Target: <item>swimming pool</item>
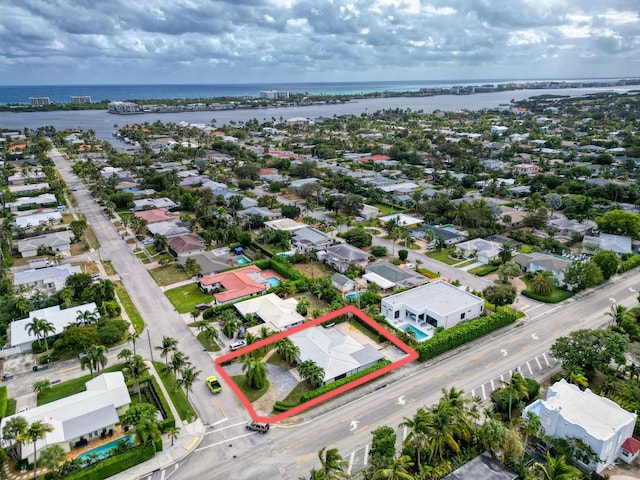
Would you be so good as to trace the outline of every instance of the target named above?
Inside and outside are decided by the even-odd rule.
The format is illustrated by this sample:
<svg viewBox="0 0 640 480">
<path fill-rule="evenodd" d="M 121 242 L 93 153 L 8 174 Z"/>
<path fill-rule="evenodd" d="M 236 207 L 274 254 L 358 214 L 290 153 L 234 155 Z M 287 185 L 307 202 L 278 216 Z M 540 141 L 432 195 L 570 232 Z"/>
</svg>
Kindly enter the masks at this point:
<svg viewBox="0 0 640 480">
<path fill-rule="evenodd" d="M 280 284 L 280 280 L 279 278 L 274 276 L 275 277 L 268 277 L 266 280 L 267 285 L 270 287 L 274 287 L 279 285 Z"/>
<path fill-rule="evenodd" d="M 116 448 L 119 442 L 123 441 L 127 443 L 130 447 L 134 446 L 133 436 L 129 435 L 107 443 L 88 451 L 81 454 L 77 457 L 80 461 L 86 461 L 89 457 L 97 456 L 98 461 L 108 457 L 110 452 Z"/>
<path fill-rule="evenodd" d="M 429 335 L 417 328 L 412 325 L 408 324 L 409 325 L 402 326 L 401 329 L 406 332 L 409 330 L 413 332 L 415 335 L 416 340 L 421 341 L 426 339 L 429 338 Z"/>
<path fill-rule="evenodd" d="M 281 257 L 286 258 L 292 255 L 291 253 L 277 253 L 277 255 Z"/>
<path fill-rule="evenodd" d="M 352 292 L 354 293 L 349 293 L 345 295 L 346 298 L 350 300 L 356 299 L 358 297 L 363 293 L 365 292 Z"/>
<path fill-rule="evenodd" d="M 236 265 L 241 266 L 247 265 L 251 263 L 251 260 L 246 257 L 242 255 L 238 256 L 237 256 L 234 258 Z"/>
</svg>

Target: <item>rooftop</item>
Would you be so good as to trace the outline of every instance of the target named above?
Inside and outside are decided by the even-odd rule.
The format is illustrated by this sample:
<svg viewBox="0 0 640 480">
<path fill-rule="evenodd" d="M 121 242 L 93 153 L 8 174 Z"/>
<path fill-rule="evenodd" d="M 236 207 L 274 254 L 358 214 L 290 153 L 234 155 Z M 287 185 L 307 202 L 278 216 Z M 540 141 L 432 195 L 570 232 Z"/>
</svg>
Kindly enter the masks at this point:
<svg viewBox="0 0 640 480">
<path fill-rule="evenodd" d="M 387 297 L 383 301 L 392 305 L 409 304 L 417 310 L 428 309 L 438 315 L 445 316 L 449 314 L 453 308 L 456 310 L 466 308 L 475 305 L 479 302 L 485 302 L 481 298 L 446 282 L 442 281 L 437 281 L 422 286 L 416 287 L 406 291 Z"/>
</svg>

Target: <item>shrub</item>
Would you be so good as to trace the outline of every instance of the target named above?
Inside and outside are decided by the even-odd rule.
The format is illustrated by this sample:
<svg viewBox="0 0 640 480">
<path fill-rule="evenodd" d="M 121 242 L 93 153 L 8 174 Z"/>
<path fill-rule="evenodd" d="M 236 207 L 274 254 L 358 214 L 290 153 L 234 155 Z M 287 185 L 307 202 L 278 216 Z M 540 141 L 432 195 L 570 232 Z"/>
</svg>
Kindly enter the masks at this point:
<svg viewBox="0 0 640 480">
<path fill-rule="evenodd" d="M 128 328 L 128 324 L 126 321 L 119 319 L 110 319 L 98 327 L 98 334 L 101 344 L 109 346 L 113 345 L 121 341 Z"/>
<path fill-rule="evenodd" d="M 625 272 L 637 267 L 640 266 L 640 255 L 635 255 L 624 261 L 620 267 L 620 272 Z"/>
<path fill-rule="evenodd" d="M 154 444 L 151 443 L 133 448 L 122 454 L 108 458 L 67 477 L 68 480 L 101 480 L 121 472 L 141 463 L 153 457 L 156 452 Z"/>
<path fill-rule="evenodd" d="M 425 361 L 489 333 L 512 323 L 516 321 L 516 315 L 509 312 L 498 312 L 489 316 L 474 319 L 468 322 L 460 324 L 439 333 L 432 338 L 419 344 L 416 349 L 419 352 L 419 361 Z"/>
<path fill-rule="evenodd" d="M 383 246 L 372 246 L 370 249 L 370 253 L 375 256 L 378 257 L 382 257 L 387 255 L 387 248 Z"/>
<path fill-rule="evenodd" d="M 4 418 L 6 416 L 7 410 L 8 401 L 7 390 L 7 386 L 1 386 L 0 389 L 0 418 Z"/>
<path fill-rule="evenodd" d="M 404 249 L 399 249 L 401 250 L 398 250 L 398 256 L 400 260 L 405 261 L 407 260 L 409 251 Z"/>
</svg>

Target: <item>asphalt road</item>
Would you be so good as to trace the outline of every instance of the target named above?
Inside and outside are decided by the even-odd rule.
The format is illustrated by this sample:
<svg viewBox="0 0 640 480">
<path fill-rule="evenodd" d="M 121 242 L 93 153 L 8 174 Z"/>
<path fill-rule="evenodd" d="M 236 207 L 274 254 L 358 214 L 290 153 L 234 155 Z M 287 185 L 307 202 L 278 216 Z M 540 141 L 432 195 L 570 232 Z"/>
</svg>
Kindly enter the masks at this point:
<svg viewBox="0 0 640 480">
<path fill-rule="evenodd" d="M 76 213 L 83 214 L 101 244 L 97 252 L 100 260 L 110 260 L 143 319 L 145 324 L 145 329 L 136 342 L 136 351 L 146 359 L 160 360 L 159 353 L 154 347 L 161 344 L 162 336 L 175 337 L 179 343 L 179 348 L 201 372 L 200 381 L 195 384 L 189 397 L 203 423 L 210 424 L 225 419 L 228 412 L 238 419 L 248 420 L 247 412 L 238 409 L 240 403 L 230 396 L 213 398 L 206 386 L 204 380 L 207 376 L 216 374 L 210 354 L 206 352 L 149 274 L 145 267 L 135 256 L 132 249 L 122 238 L 80 179 L 72 172 L 70 163 L 66 161 L 57 149 L 52 149 L 50 155 L 67 186 L 71 188 L 78 187 L 72 193 L 77 202 Z"/>
<path fill-rule="evenodd" d="M 547 351 L 555 339 L 577 329 L 602 327 L 607 321 L 606 313 L 613 301 L 630 307 L 636 304 L 638 278 L 636 273 L 629 272 L 580 297 L 576 297 L 557 305 L 525 305 L 524 310 L 530 312 L 527 319 L 490 337 L 478 340 L 464 347 L 454 355 L 404 367 L 395 375 L 396 381 L 378 379 L 378 390 L 365 394 L 359 392 L 303 415 L 304 420 L 300 424 L 277 425 L 266 436 L 248 432 L 240 422 L 225 421 L 210 429 L 204 440 L 190 457 L 176 469 L 165 472 L 167 478 L 178 480 L 193 478 L 223 479 L 231 474 L 237 479 L 276 478 L 291 480 L 307 476 L 310 469 L 318 466 L 317 451 L 324 447 L 337 448 L 342 456 L 349 461 L 352 473 L 364 469 L 372 430 L 384 424 L 397 429 L 398 443 L 404 438 L 405 432 L 397 427 L 404 417 L 411 417 L 419 406 L 434 404 L 441 396 L 441 388 L 454 386 L 486 400 L 493 388 L 499 388 L 501 380 L 508 380 L 510 372 L 517 369 L 526 376 L 544 378 L 557 365 Z M 220 395 L 232 395 L 229 391 Z"/>
</svg>

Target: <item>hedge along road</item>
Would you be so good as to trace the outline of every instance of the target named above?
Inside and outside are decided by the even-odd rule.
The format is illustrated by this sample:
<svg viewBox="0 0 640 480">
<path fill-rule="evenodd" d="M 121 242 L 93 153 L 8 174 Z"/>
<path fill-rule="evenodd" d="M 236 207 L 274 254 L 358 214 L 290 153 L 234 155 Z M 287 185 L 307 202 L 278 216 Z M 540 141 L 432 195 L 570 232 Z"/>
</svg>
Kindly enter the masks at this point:
<svg viewBox="0 0 640 480">
<path fill-rule="evenodd" d="M 154 347 L 161 344 L 162 336 L 175 337 L 179 343 L 179 348 L 201 372 L 199 381 L 194 385 L 189 397 L 203 423 L 208 424 L 224 419 L 227 414 L 233 414 L 237 418 L 246 419 L 246 413 L 238 407 L 231 395 L 221 395 L 216 398 L 217 402 L 212 402 L 211 394 L 205 384 L 204 379 L 210 375 L 215 375 L 213 363 L 208 353 L 204 351 L 202 346 L 151 277 L 144 266 L 135 256 L 131 248 L 121 237 L 114 226 L 88 191 L 71 169 L 71 164 L 64 159 L 58 150 L 54 148 L 49 153 L 63 179 L 69 187 L 78 187 L 72 193 L 77 201 L 77 212 L 85 216 L 100 243 L 99 260 L 110 260 L 121 278 L 124 285 L 145 323 L 145 330 L 136 342 L 136 351 L 146 359 L 160 360 L 158 351 L 154 351 Z"/>
</svg>

